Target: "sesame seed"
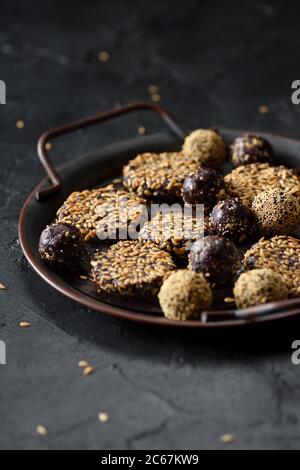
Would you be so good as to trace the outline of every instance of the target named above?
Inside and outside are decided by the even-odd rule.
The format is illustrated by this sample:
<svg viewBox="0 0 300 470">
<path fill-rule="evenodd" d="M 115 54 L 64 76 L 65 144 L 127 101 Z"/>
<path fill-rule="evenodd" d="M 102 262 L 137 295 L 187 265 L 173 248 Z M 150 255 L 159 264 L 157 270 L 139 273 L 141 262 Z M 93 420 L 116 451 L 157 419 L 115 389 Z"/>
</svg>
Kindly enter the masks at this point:
<svg viewBox="0 0 300 470">
<path fill-rule="evenodd" d="M 46 437 L 48 435 L 48 431 L 47 431 L 46 427 L 45 427 L 42 425 L 38 425 L 37 424 L 36 429 L 37 434 L 43 437 Z"/>
<path fill-rule="evenodd" d="M 235 302 L 234 298 L 229 297 L 225 297 L 227 298 L 224 298 L 224 302 L 227 303 L 231 303 Z"/>
<path fill-rule="evenodd" d="M 0 290 L 6 290 L 6 286 L 4 284 L 0 283 Z"/>
<path fill-rule="evenodd" d="M 94 370 L 91 366 L 86 366 L 83 370 L 83 374 L 84 376 L 88 376 L 92 374 Z"/>
<path fill-rule="evenodd" d="M 138 129 L 138 133 L 141 135 L 147 134 L 146 133 L 146 128 L 142 126 L 141 125 Z"/>
<path fill-rule="evenodd" d="M 80 275 L 80 279 L 83 280 L 88 280 L 88 276 L 84 275 Z"/>
<path fill-rule="evenodd" d="M 98 59 L 99 61 L 104 63 L 109 61 L 110 57 L 109 53 L 106 51 L 102 51 L 98 53 Z"/>
<path fill-rule="evenodd" d="M 52 148 L 52 144 L 49 142 L 47 142 L 45 146 L 46 150 L 51 150 Z"/>
<path fill-rule="evenodd" d="M 31 325 L 32 324 L 27 321 L 20 321 L 19 324 L 20 327 L 23 328 L 29 328 Z"/>
<path fill-rule="evenodd" d="M 85 368 L 89 366 L 87 365 L 89 365 L 87 361 L 83 360 L 82 360 L 78 362 L 78 366 L 81 368 Z"/>
<path fill-rule="evenodd" d="M 110 415 L 109 417 L 108 413 L 104 412 L 100 412 L 98 416 L 100 422 L 105 423 L 109 421 L 110 419 Z"/>
<path fill-rule="evenodd" d="M 259 106 L 258 110 L 260 114 L 265 114 L 269 113 L 269 107 L 264 105 L 260 105 L 262 106 Z"/>
<path fill-rule="evenodd" d="M 161 100 L 161 96 L 157 93 L 155 93 L 151 95 L 151 97 L 152 101 L 156 102 L 160 102 Z"/>
<path fill-rule="evenodd" d="M 226 443 L 233 443 L 235 440 L 235 436 L 231 434 L 225 434 L 220 437 L 221 442 Z"/>
<path fill-rule="evenodd" d="M 16 127 L 19 129 L 23 129 L 25 125 L 25 124 L 23 120 L 18 120 L 16 123 Z"/>
</svg>

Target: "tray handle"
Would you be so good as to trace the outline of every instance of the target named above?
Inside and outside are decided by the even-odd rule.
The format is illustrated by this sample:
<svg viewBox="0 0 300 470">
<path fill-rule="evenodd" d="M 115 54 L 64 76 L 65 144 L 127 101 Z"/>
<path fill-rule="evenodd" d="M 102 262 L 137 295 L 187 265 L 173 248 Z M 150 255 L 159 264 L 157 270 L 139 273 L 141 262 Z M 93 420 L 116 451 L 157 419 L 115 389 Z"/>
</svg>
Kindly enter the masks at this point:
<svg viewBox="0 0 300 470">
<path fill-rule="evenodd" d="M 173 133 L 182 140 L 185 136 L 184 133 L 176 123 L 170 114 L 161 106 L 157 104 L 149 102 L 136 102 L 134 103 L 122 106 L 109 111 L 100 113 L 48 131 L 41 135 L 38 141 L 37 149 L 39 158 L 52 184 L 52 185 L 36 193 L 36 199 L 39 201 L 43 201 L 49 196 L 59 191 L 62 187 L 62 182 L 59 174 L 55 166 L 51 160 L 45 146 L 48 141 L 60 136 L 65 135 L 74 131 L 85 128 L 110 119 L 132 112 L 142 110 L 149 110 L 154 111 L 159 114 Z"/>
</svg>

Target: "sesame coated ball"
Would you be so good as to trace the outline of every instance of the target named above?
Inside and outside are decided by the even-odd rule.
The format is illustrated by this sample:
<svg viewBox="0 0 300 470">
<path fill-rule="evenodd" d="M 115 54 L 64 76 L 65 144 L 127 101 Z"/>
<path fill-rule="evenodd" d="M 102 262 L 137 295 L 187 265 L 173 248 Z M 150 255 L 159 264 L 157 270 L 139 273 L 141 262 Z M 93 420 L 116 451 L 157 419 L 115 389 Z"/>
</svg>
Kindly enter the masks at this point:
<svg viewBox="0 0 300 470">
<path fill-rule="evenodd" d="M 189 134 L 185 139 L 182 149 L 183 153 L 191 157 L 198 162 L 200 166 L 204 166 L 213 168 L 217 168 L 225 161 L 227 154 L 225 143 L 220 135 L 216 130 L 208 129 L 198 129 Z"/>
<path fill-rule="evenodd" d="M 272 163 L 273 157 L 273 149 L 270 143 L 264 138 L 258 135 L 246 133 L 242 136 L 236 138 L 231 146 L 229 151 L 232 164 L 236 167 L 242 165 L 254 163 Z"/>
<path fill-rule="evenodd" d="M 193 205 L 200 204 L 204 204 L 207 208 L 211 208 L 219 200 L 226 196 L 225 189 L 225 183 L 222 175 L 216 170 L 209 168 L 200 168 L 193 174 L 188 176 L 184 181 L 182 191 L 182 195 L 185 203 Z"/>
<path fill-rule="evenodd" d="M 257 221 L 259 230 L 262 235 L 267 236 L 287 234 L 292 232 L 300 221 L 300 205 L 298 197 L 279 188 L 265 190 L 258 194 L 254 199 L 252 205 L 252 209 Z"/>
<path fill-rule="evenodd" d="M 181 269 L 174 272 L 165 280 L 158 295 L 160 305 L 166 318 L 173 320 L 187 320 L 195 318 L 199 318 L 201 311 L 210 307 L 212 303 L 212 292 L 208 283 L 203 275 L 185 269 Z"/>
<path fill-rule="evenodd" d="M 211 235 L 199 239 L 193 244 L 189 256 L 189 264 L 188 268 L 198 273 L 202 272 L 212 286 L 220 286 L 227 283 L 236 273 L 240 267 L 241 263 L 241 257 L 237 248 L 233 242 L 227 238 L 218 236 Z"/>
<path fill-rule="evenodd" d="M 243 273 L 236 282 L 233 290 L 236 304 L 238 308 L 246 308 L 271 302 L 283 300 L 288 297 L 288 290 L 281 276 L 270 269 L 266 268 L 262 268 L 260 269 L 256 269 Z"/>
<path fill-rule="evenodd" d="M 230 198 L 218 203 L 213 209 L 210 216 L 210 225 L 212 232 L 217 235 L 224 236 L 236 242 L 241 243 L 247 240 L 254 234 L 256 225 L 253 214 L 250 209 L 237 199 Z"/>
</svg>

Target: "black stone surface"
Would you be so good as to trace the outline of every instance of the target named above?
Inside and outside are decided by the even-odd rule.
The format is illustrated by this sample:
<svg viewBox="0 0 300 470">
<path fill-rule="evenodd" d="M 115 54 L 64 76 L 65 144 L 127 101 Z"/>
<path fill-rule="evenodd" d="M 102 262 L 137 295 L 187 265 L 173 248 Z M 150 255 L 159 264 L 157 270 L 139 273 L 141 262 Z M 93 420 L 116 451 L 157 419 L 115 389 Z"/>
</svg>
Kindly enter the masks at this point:
<svg viewBox="0 0 300 470">
<path fill-rule="evenodd" d="M 0 448 L 37 449 L 75 448 L 92 449 L 134 449 L 299 448 L 300 416 L 299 402 L 300 368 L 291 363 L 291 343 L 300 336 L 300 321 L 253 329 L 193 334 L 144 327 L 116 320 L 84 309 L 55 292 L 33 273 L 21 253 L 17 236 L 17 221 L 25 196 L 44 175 L 36 155 L 36 141 L 41 132 L 51 127 L 134 100 L 148 98 L 147 86 L 159 84 L 162 102 L 186 129 L 203 126 L 243 128 L 299 136 L 300 108 L 291 103 L 291 82 L 299 77 L 299 5 L 295 2 L 276 1 L 250 2 L 201 2 L 197 0 L 148 2 L 129 1 L 47 2 L 12 0 L 1 5 L 0 26 L 0 78 L 7 83 L 7 105 L 0 105 L 0 238 L 0 282 L 8 287 L 0 293 L 0 338 L 7 344 L 7 366 L 0 366 Z M 65 161 L 86 150 L 134 135 L 141 124 L 152 132 L 161 127 L 147 115 L 140 115 L 55 142 L 51 154 L 56 162 Z M 84 358 L 95 368 L 91 376 L 85 378 L 76 363 Z M 220 435 L 230 432 L 237 437 L 233 444 L 221 444 Z M 106 64 L 96 60 L 100 50 L 109 51 L 110 59 Z M 47 426 L 48 438 L 37 436 L 35 429 L 38 424 Z M 100 410 L 109 413 L 110 421 L 104 424 L 97 421 Z M 20 320 L 31 321 L 31 328 L 22 329 L 17 325 Z M 258 113 L 259 105 L 269 105 L 269 114 Z M 15 127 L 18 119 L 24 120 L 26 126 L 21 131 Z"/>
</svg>

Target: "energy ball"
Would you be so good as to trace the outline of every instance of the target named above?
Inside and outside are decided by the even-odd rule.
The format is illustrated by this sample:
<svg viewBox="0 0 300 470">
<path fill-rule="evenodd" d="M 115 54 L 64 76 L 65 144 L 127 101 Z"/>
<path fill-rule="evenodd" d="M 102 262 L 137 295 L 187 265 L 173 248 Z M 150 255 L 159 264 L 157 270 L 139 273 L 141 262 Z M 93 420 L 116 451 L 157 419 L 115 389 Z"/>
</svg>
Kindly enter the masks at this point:
<svg viewBox="0 0 300 470">
<path fill-rule="evenodd" d="M 242 243 L 253 235 L 255 231 L 255 220 L 253 214 L 250 209 L 237 199 L 230 198 L 220 202 L 213 208 L 210 217 L 210 225 L 212 232 L 218 235 L 226 237 L 236 242 Z"/>
<path fill-rule="evenodd" d="M 267 140 L 262 137 L 258 135 L 246 133 L 244 135 L 235 139 L 233 143 L 230 147 L 230 156 L 232 164 L 236 167 L 247 164 L 256 163 L 272 163 L 273 159 L 273 150 L 271 144 Z"/>
<path fill-rule="evenodd" d="M 300 207 L 299 198 L 279 188 L 274 189 L 269 189 L 258 194 L 254 199 L 252 205 L 252 210 L 257 220 L 258 227 L 262 235 L 266 236 L 287 234 L 293 231 L 296 227 L 300 220 Z"/>
<path fill-rule="evenodd" d="M 245 308 L 286 299 L 288 296 L 288 290 L 281 276 L 270 269 L 263 268 L 261 269 L 256 269 L 243 273 L 236 282 L 233 290 L 236 304 L 238 308 Z"/>
<path fill-rule="evenodd" d="M 182 195 L 185 202 L 192 205 L 199 204 L 203 204 L 210 208 L 219 200 L 226 196 L 225 189 L 225 183 L 222 175 L 216 170 L 209 168 L 199 168 L 196 172 L 185 179 L 183 184 Z"/>
<path fill-rule="evenodd" d="M 210 287 L 203 274 L 200 274 L 184 269 L 173 272 L 166 280 L 165 280 L 158 295 L 159 301 L 165 317 L 172 320 L 187 320 L 199 317 L 201 310 L 209 308 L 212 303 L 212 292 Z"/>
<path fill-rule="evenodd" d="M 183 153 L 191 157 L 197 161 L 199 165 L 213 168 L 217 168 L 225 161 L 227 154 L 225 143 L 220 135 L 216 130 L 208 129 L 199 129 L 194 131 L 186 137 L 182 149 Z"/>
<path fill-rule="evenodd" d="M 39 253 L 43 261 L 55 268 L 72 267 L 78 265 L 79 260 L 83 253 L 84 247 L 82 236 L 79 229 L 72 225 L 60 223 L 56 223 L 45 228 L 41 235 L 39 242 Z"/>
<path fill-rule="evenodd" d="M 238 270 L 240 268 L 241 258 L 237 248 L 233 242 L 227 238 L 213 235 L 198 239 L 192 246 L 189 256 L 189 269 L 199 273 L 202 272 L 212 286 L 220 286 L 227 283 Z"/>
</svg>

